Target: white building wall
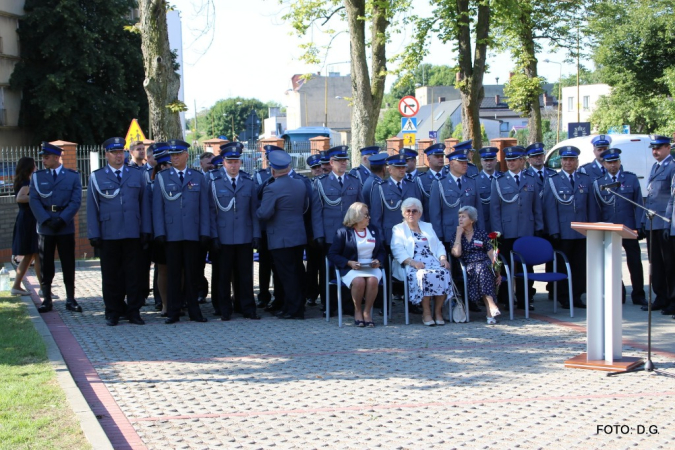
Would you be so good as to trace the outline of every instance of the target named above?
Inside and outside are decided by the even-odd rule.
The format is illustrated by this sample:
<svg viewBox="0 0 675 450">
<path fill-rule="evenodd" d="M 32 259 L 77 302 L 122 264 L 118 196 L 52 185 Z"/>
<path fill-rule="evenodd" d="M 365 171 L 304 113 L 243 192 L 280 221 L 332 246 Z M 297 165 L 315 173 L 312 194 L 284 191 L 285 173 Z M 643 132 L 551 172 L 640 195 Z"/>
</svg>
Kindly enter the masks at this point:
<svg viewBox="0 0 675 450">
<path fill-rule="evenodd" d="M 563 87 L 561 103 L 562 105 L 562 130 L 566 131 L 570 122 L 588 122 L 598 100 L 602 96 L 609 95 L 611 91 L 611 87 L 606 84 L 594 84 L 590 85 L 579 85 L 579 97 L 577 98 L 577 86 Z"/>
</svg>

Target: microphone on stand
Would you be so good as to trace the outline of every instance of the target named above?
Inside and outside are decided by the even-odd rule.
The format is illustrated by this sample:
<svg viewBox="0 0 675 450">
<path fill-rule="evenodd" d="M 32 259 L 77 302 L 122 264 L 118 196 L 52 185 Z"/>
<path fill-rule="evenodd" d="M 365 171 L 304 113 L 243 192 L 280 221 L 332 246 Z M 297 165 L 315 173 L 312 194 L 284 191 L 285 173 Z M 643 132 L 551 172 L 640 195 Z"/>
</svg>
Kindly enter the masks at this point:
<svg viewBox="0 0 675 450">
<path fill-rule="evenodd" d="M 600 186 L 601 190 L 607 191 L 611 191 L 613 189 L 620 187 L 621 183 L 619 182 L 609 183 L 611 184 L 602 185 Z"/>
</svg>

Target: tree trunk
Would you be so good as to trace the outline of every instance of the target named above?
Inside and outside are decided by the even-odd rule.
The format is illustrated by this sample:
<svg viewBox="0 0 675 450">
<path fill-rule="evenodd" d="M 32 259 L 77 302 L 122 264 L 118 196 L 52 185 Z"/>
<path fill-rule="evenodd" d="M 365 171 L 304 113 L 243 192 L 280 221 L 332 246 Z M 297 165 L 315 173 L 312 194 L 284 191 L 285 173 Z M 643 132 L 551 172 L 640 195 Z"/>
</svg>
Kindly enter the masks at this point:
<svg viewBox="0 0 675 450">
<path fill-rule="evenodd" d="M 360 158 L 359 149 L 374 144 L 376 127 L 384 91 L 384 87 L 386 76 L 385 31 L 389 23 L 387 19 L 387 9 L 379 4 L 374 5 L 372 13 L 371 36 L 372 77 L 369 72 L 366 51 L 365 22 L 362 17 L 366 17 L 366 0 L 344 0 L 344 4 L 347 14 L 350 36 L 351 73 L 352 91 L 352 134 L 351 138 L 352 160 L 352 166 L 360 165 Z"/>
<path fill-rule="evenodd" d="M 150 114 L 150 125 L 154 141 L 165 141 L 171 139 L 183 139 L 179 114 L 170 110 L 167 105 L 177 102 L 180 83 L 180 76 L 174 71 L 174 64 L 169 43 L 166 17 L 167 5 L 166 0 L 137 0 L 140 14 L 140 25 L 145 74 L 144 86 L 148 99 Z"/>
<path fill-rule="evenodd" d="M 524 62 L 524 72 L 527 78 L 531 80 L 538 77 L 533 30 L 534 24 L 532 24 L 529 14 L 521 20 L 529 25 L 524 27 L 521 37 L 521 45 L 523 54 L 521 58 Z M 530 112 L 528 120 L 528 143 L 543 142 L 539 93 L 538 91 L 532 98 L 530 105 Z"/>
<path fill-rule="evenodd" d="M 486 67 L 487 45 L 488 41 L 491 10 L 487 2 L 480 2 L 475 26 L 476 40 L 475 50 L 472 59 L 472 48 L 470 22 L 469 0 L 457 0 L 459 21 L 458 26 L 458 46 L 459 86 L 462 102 L 462 109 L 463 139 L 473 139 L 473 148 L 479 149 L 483 146 L 479 114 L 480 106 L 484 96 L 483 79 Z M 480 158 L 477 151 L 474 158 Z"/>
</svg>

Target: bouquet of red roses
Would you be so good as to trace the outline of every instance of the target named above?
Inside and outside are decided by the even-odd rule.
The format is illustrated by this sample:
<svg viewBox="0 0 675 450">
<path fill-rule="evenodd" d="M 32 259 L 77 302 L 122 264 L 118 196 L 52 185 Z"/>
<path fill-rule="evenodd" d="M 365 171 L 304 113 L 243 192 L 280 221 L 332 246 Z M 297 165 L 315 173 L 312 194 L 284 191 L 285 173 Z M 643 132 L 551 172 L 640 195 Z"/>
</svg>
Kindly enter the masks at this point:
<svg viewBox="0 0 675 450">
<path fill-rule="evenodd" d="M 498 238 L 501 236 L 501 232 L 496 231 L 489 233 L 488 237 L 491 241 L 492 246 L 494 251 L 494 259 L 492 263 L 492 268 L 495 274 L 495 275 L 500 273 L 502 269 L 503 265 L 502 261 L 499 258 Z"/>
</svg>

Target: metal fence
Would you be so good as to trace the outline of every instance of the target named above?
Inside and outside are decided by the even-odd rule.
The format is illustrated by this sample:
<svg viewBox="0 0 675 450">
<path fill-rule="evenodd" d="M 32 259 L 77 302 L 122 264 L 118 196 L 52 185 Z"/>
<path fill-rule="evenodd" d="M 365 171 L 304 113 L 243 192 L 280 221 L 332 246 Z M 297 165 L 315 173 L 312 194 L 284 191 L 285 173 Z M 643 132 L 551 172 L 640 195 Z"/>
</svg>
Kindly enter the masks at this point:
<svg viewBox="0 0 675 450">
<path fill-rule="evenodd" d="M 42 161 L 39 155 L 40 149 L 38 145 L 28 147 L 6 147 L 0 148 L 0 196 L 13 195 L 13 182 L 16 165 L 20 158 L 26 156 L 31 157 L 35 160 L 38 170 L 43 168 Z M 76 156 L 77 165 L 76 169 L 79 171 L 83 188 L 87 187 L 91 171 L 101 167 L 107 164 L 105 154 L 99 145 L 78 145 Z M 242 157 L 242 169 L 250 174 L 262 168 L 264 156 L 264 150 L 259 142 L 253 143 L 244 143 L 245 147 Z M 292 157 L 292 167 L 296 170 L 307 170 L 306 159 L 311 155 L 311 142 L 307 141 L 286 142 L 285 149 Z M 194 146 L 189 149 L 190 161 L 193 168 L 200 170 L 199 157 L 204 151 L 203 146 Z M 376 144 L 386 151 L 386 141 Z M 351 158 L 351 148 L 348 152 Z"/>
</svg>

